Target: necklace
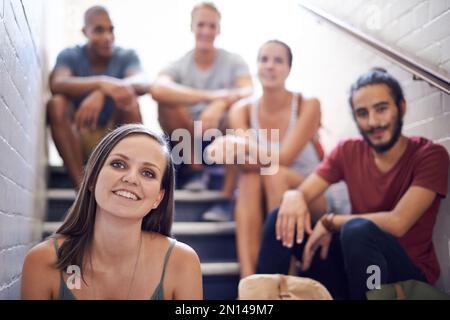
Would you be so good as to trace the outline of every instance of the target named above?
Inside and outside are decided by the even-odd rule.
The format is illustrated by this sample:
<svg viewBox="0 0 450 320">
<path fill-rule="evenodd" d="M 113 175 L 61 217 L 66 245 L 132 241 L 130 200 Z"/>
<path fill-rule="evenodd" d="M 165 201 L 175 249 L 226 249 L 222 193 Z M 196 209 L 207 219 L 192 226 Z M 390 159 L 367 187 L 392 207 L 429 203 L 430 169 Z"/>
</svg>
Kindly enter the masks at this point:
<svg viewBox="0 0 450 320">
<path fill-rule="evenodd" d="M 140 256 L 142 241 L 142 233 L 141 231 L 139 245 L 138 249 L 138 253 L 136 259 L 134 268 L 128 291 L 127 295 L 126 300 L 129 300 L 130 295 L 133 283 L 134 283 L 135 276 L 137 268 L 138 263 Z"/>
<path fill-rule="evenodd" d="M 130 295 L 132 287 L 134 282 L 138 264 L 140 256 L 141 250 L 142 240 L 143 236 L 141 231 L 140 238 L 137 256 L 136 255 L 136 260 L 134 265 L 134 269 L 132 274 L 128 290 L 125 300 L 129 300 Z M 92 286 L 93 290 L 94 300 L 97 300 L 96 292 L 95 288 L 96 288 L 94 280 L 94 276 L 92 275 L 92 279 L 91 278 Z M 89 254 L 89 258 L 91 270 L 92 274 L 94 270 L 93 267 L 92 262 L 92 258 L 91 254 Z"/>
</svg>

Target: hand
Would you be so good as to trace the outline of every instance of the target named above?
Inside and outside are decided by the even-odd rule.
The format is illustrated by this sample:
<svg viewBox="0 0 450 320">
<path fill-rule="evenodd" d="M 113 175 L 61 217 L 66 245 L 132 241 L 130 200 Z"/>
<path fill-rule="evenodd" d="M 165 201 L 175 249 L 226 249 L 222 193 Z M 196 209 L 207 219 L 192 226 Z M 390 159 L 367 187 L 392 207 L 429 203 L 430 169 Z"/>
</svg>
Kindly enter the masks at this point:
<svg viewBox="0 0 450 320">
<path fill-rule="evenodd" d="M 75 114 L 75 124 L 77 128 L 81 130 L 90 129 L 94 130 L 97 126 L 98 117 L 104 105 L 105 97 L 101 91 L 97 90 L 90 94 L 83 100 Z"/>
<path fill-rule="evenodd" d="M 301 243 L 303 241 L 305 230 L 308 234 L 312 234 L 310 213 L 306 202 L 304 199 L 303 194 L 298 190 L 290 190 L 284 193 L 281 205 L 280 206 L 276 224 L 276 234 L 277 240 L 281 240 L 284 246 L 292 248 L 294 236 L 294 231 L 297 230 L 297 243 Z"/>
<path fill-rule="evenodd" d="M 332 238 L 332 234 L 326 230 L 321 221 L 318 221 L 304 248 L 302 260 L 302 271 L 307 271 L 310 266 L 315 253 L 318 248 L 322 248 L 321 249 L 320 255 L 322 259 L 326 259 L 328 254 L 329 249 Z"/>
<path fill-rule="evenodd" d="M 211 161 L 218 164 L 235 164 L 235 159 L 240 156 L 246 158 L 246 139 L 240 136 L 232 135 L 224 135 L 226 136 L 221 136 L 215 139 L 206 149 L 207 158 Z M 242 155 L 237 152 L 242 152 Z M 232 161 L 232 163 L 229 162 Z"/>
<path fill-rule="evenodd" d="M 107 96 L 111 97 L 114 101 L 117 108 L 128 111 L 137 105 L 137 99 L 135 91 L 132 85 L 126 81 L 109 77 L 105 77 L 101 80 L 100 87 L 102 92 Z"/>
<path fill-rule="evenodd" d="M 219 99 L 211 102 L 203 111 L 200 116 L 200 121 L 202 121 L 202 126 L 203 132 L 208 129 L 215 128 L 219 127 L 220 120 L 223 116 L 225 114 L 227 105 L 224 100 Z"/>
</svg>

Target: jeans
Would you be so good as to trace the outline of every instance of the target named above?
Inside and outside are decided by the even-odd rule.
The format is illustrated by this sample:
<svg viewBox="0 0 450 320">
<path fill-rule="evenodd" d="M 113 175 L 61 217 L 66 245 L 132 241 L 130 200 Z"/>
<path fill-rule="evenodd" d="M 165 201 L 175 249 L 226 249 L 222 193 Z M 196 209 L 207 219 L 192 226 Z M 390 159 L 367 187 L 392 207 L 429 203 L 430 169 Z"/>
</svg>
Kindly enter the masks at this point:
<svg viewBox="0 0 450 320">
<path fill-rule="evenodd" d="M 374 265 L 379 267 L 379 283 L 381 284 L 413 279 L 426 282 L 426 278 L 419 268 L 415 266 L 395 237 L 385 232 L 372 222 L 363 218 L 355 218 L 344 224 L 339 232 L 333 234 L 327 258 L 323 261 L 319 255 L 320 250 L 317 250 L 310 267 L 306 272 L 299 272 L 299 276 L 312 278 L 320 282 L 327 288 L 334 299 L 365 299 L 368 288 L 367 279 L 372 276 L 373 272 L 368 272 L 368 267 Z M 274 209 L 265 222 L 260 252 L 257 267 L 257 273 L 263 274 L 288 273 L 292 254 L 301 262 L 303 250 L 308 238 L 306 233 L 302 244 L 296 244 L 291 248 L 284 247 L 280 241 L 276 240 L 275 229 L 276 220 L 278 215 L 278 209 Z"/>
</svg>

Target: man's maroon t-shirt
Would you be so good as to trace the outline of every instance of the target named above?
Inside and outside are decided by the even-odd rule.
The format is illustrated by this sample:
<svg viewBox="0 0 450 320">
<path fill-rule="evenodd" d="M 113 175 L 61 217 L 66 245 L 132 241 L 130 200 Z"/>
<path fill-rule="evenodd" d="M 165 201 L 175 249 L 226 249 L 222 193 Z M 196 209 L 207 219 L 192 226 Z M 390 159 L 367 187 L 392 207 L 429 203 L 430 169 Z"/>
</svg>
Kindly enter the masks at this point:
<svg viewBox="0 0 450 320">
<path fill-rule="evenodd" d="M 440 271 L 432 240 L 432 234 L 441 198 L 446 196 L 449 164 L 449 157 L 445 148 L 422 137 L 410 137 L 407 147 L 400 159 L 388 172 L 382 173 L 375 164 L 372 150 L 362 138 L 345 140 L 336 147 L 317 168 L 316 173 L 331 184 L 343 180 L 347 183 L 353 213 L 358 214 L 382 212 L 392 210 L 411 186 L 419 186 L 436 192 L 437 196 L 430 207 L 402 238 L 398 238 L 399 242 L 416 266 L 420 268 L 430 283 L 434 283 L 439 276 Z"/>
</svg>

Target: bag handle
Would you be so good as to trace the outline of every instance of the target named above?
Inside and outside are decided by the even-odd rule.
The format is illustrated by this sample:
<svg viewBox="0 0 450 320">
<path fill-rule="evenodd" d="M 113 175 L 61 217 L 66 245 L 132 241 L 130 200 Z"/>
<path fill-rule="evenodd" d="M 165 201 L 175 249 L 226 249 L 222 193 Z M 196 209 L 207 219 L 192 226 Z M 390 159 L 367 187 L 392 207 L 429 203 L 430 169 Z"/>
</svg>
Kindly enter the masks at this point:
<svg viewBox="0 0 450 320">
<path fill-rule="evenodd" d="M 406 295 L 404 290 L 400 283 L 396 282 L 398 283 L 394 283 L 394 287 L 396 292 L 396 299 L 399 300 L 404 300 L 406 299 Z"/>
</svg>

